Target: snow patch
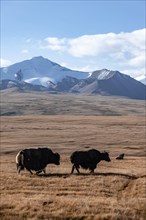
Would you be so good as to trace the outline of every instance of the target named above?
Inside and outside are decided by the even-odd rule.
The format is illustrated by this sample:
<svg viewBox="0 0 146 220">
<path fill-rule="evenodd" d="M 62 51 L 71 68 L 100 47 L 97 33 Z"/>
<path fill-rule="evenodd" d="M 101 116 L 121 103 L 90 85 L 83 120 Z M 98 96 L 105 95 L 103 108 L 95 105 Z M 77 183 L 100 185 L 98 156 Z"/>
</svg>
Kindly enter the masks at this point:
<svg viewBox="0 0 146 220">
<path fill-rule="evenodd" d="M 34 58 L 17 63 L 12 65 L 7 68 L 1 68 L 0 77 L 2 79 L 6 79 L 15 80 L 15 75 L 20 69 L 23 75 L 23 80 L 26 82 L 31 83 L 36 85 L 38 84 L 39 85 L 48 86 L 48 81 L 50 81 L 54 83 L 56 83 L 60 81 L 67 76 L 73 77 L 79 79 L 83 79 L 88 77 L 89 75 L 89 73 L 88 72 L 84 72 L 72 70 L 69 69 L 61 66 L 60 65 L 49 60 L 45 58 L 41 57 L 34 57 Z"/>
<path fill-rule="evenodd" d="M 98 80 L 102 80 L 107 78 L 110 72 L 109 70 L 105 69 L 103 70 L 101 70 L 101 72 L 98 76 Z"/>
<path fill-rule="evenodd" d="M 34 78 L 26 79 L 25 82 L 36 85 L 41 85 L 47 87 L 48 86 L 48 82 L 51 82 L 49 81 L 53 82 L 53 79 L 48 77 L 38 77 Z"/>
</svg>

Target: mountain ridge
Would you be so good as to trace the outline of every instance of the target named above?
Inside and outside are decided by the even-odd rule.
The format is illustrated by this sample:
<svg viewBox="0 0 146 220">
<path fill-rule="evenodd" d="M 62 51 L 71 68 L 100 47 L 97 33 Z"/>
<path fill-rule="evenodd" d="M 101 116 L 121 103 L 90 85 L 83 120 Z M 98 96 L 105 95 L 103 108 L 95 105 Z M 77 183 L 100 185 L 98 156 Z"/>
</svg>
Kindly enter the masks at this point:
<svg viewBox="0 0 146 220">
<path fill-rule="evenodd" d="M 35 57 L 30 60 L 23 61 L 19 63 L 10 66 L 6 68 L 1 68 L 1 80 L 0 89 L 4 89 L 13 87 L 17 87 L 22 90 L 39 91 L 47 91 L 57 93 L 61 92 L 72 93 L 79 93 L 89 95 L 94 95 L 98 94 L 103 95 L 122 96 L 134 99 L 145 99 L 146 86 L 140 82 L 125 74 L 121 73 L 118 71 L 112 71 L 105 69 L 93 71 L 92 73 L 79 71 L 71 70 L 49 60 L 45 58 L 41 57 Z"/>
<path fill-rule="evenodd" d="M 25 60 L 15 64 L 8 66 L 9 67 L 0 68 L 0 78 L 3 79 L 7 79 L 14 80 L 15 78 L 15 73 L 16 73 L 21 70 L 21 71 L 23 75 L 23 80 L 29 83 L 36 84 L 35 82 L 37 82 L 37 83 L 45 86 L 47 81 L 57 82 L 62 80 L 65 76 L 76 76 L 76 78 L 85 78 L 89 76 L 89 74 L 88 72 L 84 72 L 72 70 L 62 66 L 45 58 L 44 58 L 41 56 L 37 57 L 33 57 L 33 58 L 29 60 Z M 43 81 L 44 78 L 44 83 Z"/>
</svg>

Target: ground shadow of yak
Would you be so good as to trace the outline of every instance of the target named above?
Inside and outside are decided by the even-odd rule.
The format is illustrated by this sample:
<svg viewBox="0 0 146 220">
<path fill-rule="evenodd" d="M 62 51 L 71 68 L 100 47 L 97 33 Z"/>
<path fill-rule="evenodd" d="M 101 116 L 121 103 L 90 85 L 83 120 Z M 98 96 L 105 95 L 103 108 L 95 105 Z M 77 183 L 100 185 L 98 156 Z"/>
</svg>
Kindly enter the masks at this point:
<svg viewBox="0 0 146 220">
<path fill-rule="evenodd" d="M 73 176 L 98 176 L 96 177 L 101 176 L 118 176 L 125 177 L 129 179 L 136 179 L 140 177 L 143 178 L 141 177 L 146 177 L 146 175 L 141 176 L 129 175 L 130 174 L 116 173 L 109 172 L 107 173 L 96 173 L 92 174 L 88 173 L 72 174 L 60 173 L 61 174 L 56 173 L 50 174 L 42 174 L 36 175 L 34 176 L 47 178 L 51 177 L 55 177 L 66 178 Z"/>
</svg>

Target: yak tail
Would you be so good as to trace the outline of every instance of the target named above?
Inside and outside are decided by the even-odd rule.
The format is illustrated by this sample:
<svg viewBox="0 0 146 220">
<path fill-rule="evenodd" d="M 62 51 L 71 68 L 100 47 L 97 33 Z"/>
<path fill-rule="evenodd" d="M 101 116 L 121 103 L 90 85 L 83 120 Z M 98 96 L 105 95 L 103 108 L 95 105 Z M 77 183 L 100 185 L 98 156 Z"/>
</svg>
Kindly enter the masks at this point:
<svg viewBox="0 0 146 220">
<path fill-rule="evenodd" d="M 21 170 L 24 170 L 24 158 L 23 151 L 20 151 L 16 156 L 16 165 L 18 173 L 20 173 Z"/>
</svg>

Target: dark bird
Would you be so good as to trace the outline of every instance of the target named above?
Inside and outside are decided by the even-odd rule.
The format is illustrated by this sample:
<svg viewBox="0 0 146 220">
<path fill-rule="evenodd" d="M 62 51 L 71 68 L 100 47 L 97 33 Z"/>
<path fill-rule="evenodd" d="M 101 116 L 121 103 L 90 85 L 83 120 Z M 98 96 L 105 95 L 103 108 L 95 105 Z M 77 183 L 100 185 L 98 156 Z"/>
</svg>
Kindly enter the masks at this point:
<svg viewBox="0 0 146 220">
<path fill-rule="evenodd" d="M 115 158 L 118 160 L 123 160 L 125 155 L 124 153 L 122 154 L 121 154 L 117 157 Z"/>
</svg>

